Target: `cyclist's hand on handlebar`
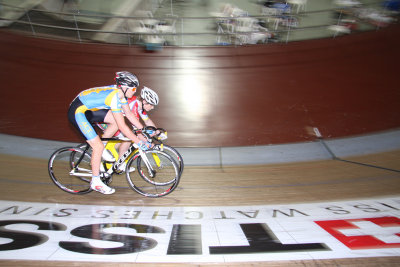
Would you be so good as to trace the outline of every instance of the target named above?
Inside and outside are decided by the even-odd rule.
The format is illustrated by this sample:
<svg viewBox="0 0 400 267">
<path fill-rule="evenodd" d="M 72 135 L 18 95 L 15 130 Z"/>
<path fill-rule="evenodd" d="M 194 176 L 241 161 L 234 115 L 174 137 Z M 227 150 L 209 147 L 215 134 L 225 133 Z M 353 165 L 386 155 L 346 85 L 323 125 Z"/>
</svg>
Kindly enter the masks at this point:
<svg viewBox="0 0 400 267">
<path fill-rule="evenodd" d="M 161 133 L 158 135 L 158 139 L 160 140 L 164 140 L 168 138 L 166 133 Z"/>
<path fill-rule="evenodd" d="M 151 148 L 151 143 L 150 143 L 146 141 L 141 141 L 137 144 L 140 149 L 145 151 Z"/>
<path fill-rule="evenodd" d="M 148 140 L 144 135 L 140 134 L 139 133 L 138 137 L 140 141 L 147 142 Z"/>
<path fill-rule="evenodd" d="M 151 129 L 147 129 L 146 132 L 148 134 L 151 136 L 155 134 L 155 131 Z"/>
<path fill-rule="evenodd" d="M 157 137 L 158 139 L 161 132 L 160 130 L 147 129 L 146 132 L 150 137 L 155 137 L 156 135 L 156 139 Z M 163 140 L 162 138 L 161 140 Z"/>
</svg>

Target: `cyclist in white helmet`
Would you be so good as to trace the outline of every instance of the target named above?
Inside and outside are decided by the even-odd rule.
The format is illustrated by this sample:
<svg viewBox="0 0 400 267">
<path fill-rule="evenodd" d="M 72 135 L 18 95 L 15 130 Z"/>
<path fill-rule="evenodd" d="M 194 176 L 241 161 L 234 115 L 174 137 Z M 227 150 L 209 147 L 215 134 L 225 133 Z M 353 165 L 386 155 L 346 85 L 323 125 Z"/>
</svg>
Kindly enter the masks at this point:
<svg viewBox="0 0 400 267">
<path fill-rule="evenodd" d="M 149 88 L 144 86 L 142 90 L 140 95 L 142 100 L 144 100 L 146 101 L 142 104 L 147 104 L 151 106 L 147 106 L 148 111 L 149 111 L 154 108 L 154 106 L 158 105 L 159 101 L 159 99 L 157 93 L 153 91 L 153 90 Z"/>
</svg>

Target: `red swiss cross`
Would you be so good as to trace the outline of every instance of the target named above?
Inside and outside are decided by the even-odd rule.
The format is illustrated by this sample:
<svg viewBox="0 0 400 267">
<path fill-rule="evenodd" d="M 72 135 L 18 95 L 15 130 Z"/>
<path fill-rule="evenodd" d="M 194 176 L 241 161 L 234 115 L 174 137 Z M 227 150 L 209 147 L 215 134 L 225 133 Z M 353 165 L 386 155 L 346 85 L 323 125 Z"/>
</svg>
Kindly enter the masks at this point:
<svg viewBox="0 0 400 267">
<path fill-rule="evenodd" d="M 352 219 L 344 220 L 315 221 L 321 227 L 345 245 L 351 249 L 368 249 L 391 248 L 400 248 L 400 219 L 396 217 L 381 217 L 377 218 Z"/>
</svg>

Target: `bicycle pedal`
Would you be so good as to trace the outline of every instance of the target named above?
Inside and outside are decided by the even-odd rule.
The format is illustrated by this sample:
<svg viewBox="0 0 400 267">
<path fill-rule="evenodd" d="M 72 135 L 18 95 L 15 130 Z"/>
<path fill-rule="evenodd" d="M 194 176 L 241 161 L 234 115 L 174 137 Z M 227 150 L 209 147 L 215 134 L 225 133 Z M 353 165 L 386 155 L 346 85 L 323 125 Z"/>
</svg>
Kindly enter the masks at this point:
<svg viewBox="0 0 400 267">
<path fill-rule="evenodd" d="M 112 180 L 112 176 L 111 176 L 107 173 L 106 172 L 107 176 L 104 176 L 100 175 L 100 178 L 103 183 L 107 185 L 111 184 Z"/>
<path fill-rule="evenodd" d="M 105 179 L 107 179 L 111 177 L 111 175 L 109 173 L 105 172 L 100 172 L 100 178 Z"/>
</svg>

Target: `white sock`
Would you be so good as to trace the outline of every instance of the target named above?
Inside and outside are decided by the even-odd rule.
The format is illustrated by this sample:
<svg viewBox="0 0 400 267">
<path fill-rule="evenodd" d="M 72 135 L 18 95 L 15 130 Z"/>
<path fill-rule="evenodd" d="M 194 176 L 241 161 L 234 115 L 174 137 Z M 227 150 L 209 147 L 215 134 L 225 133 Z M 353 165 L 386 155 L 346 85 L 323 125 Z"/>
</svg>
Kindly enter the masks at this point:
<svg viewBox="0 0 400 267">
<path fill-rule="evenodd" d="M 92 176 L 92 182 L 98 183 L 96 182 L 101 182 L 100 176 Z"/>
</svg>

